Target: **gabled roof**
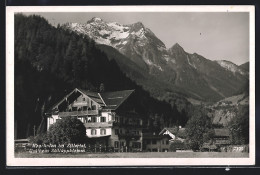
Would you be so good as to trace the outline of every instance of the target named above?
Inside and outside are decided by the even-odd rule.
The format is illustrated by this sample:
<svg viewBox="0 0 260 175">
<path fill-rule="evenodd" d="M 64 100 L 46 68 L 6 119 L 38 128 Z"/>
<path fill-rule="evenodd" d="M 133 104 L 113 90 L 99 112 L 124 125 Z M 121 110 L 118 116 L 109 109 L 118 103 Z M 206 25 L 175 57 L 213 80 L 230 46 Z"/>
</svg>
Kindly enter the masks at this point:
<svg viewBox="0 0 260 175">
<path fill-rule="evenodd" d="M 124 91 L 119 91 L 109 92 L 99 93 L 102 99 L 105 104 L 104 110 L 105 109 L 109 109 L 114 110 L 118 108 L 134 91 L 135 90 L 122 90 Z"/>
<path fill-rule="evenodd" d="M 105 105 L 99 95 L 99 93 L 85 90 L 79 89 L 78 89 L 80 92 L 86 95 L 94 101 L 101 105 L 101 106 Z"/>
<path fill-rule="evenodd" d="M 171 133 L 170 136 L 172 137 L 176 136 L 176 138 L 181 139 L 185 139 L 186 137 L 186 133 L 185 128 L 171 127 L 173 128 L 165 128 L 158 134 L 161 135 L 163 134 L 167 131 Z"/>
<path fill-rule="evenodd" d="M 214 129 L 215 136 L 220 137 L 229 137 L 230 135 L 230 131 L 227 129 L 222 128 L 218 129 Z"/>
<path fill-rule="evenodd" d="M 173 134 L 176 135 L 178 131 L 178 128 L 176 127 L 172 127 L 174 128 L 165 128 L 158 134 L 160 135 L 167 131 L 168 131 Z"/>
<path fill-rule="evenodd" d="M 116 109 L 135 91 L 133 90 L 128 90 L 109 92 L 99 93 L 85 90 L 76 88 L 73 90 L 68 94 L 61 100 L 54 105 L 53 106 L 49 111 L 49 113 L 55 108 L 63 102 L 67 98 L 72 94 L 75 92 L 79 92 L 82 94 L 87 96 L 97 103 L 103 107 L 103 109 L 115 110 Z"/>
</svg>

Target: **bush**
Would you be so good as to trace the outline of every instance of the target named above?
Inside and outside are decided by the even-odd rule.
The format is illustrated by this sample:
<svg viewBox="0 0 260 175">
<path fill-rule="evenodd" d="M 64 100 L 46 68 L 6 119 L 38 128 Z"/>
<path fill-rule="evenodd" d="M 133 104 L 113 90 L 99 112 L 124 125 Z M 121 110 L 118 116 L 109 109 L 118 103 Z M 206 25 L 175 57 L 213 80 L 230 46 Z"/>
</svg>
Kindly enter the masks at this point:
<svg viewBox="0 0 260 175">
<path fill-rule="evenodd" d="M 40 134 L 33 137 L 34 136 L 29 137 L 29 142 L 32 143 L 38 144 L 42 144 L 47 142 L 46 133 L 44 134 Z"/>
<path fill-rule="evenodd" d="M 179 140 L 176 140 L 170 144 L 170 151 L 175 152 L 176 152 L 177 148 L 178 149 L 184 150 L 189 149 L 188 145 L 185 143 Z"/>
<path fill-rule="evenodd" d="M 65 117 L 60 120 L 58 120 L 55 124 L 51 125 L 48 132 L 46 137 L 48 141 L 48 143 L 56 144 L 60 144 L 79 143 L 84 143 L 86 139 L 86 129 L 82 122 L 75 117 Z"/>
</svg>

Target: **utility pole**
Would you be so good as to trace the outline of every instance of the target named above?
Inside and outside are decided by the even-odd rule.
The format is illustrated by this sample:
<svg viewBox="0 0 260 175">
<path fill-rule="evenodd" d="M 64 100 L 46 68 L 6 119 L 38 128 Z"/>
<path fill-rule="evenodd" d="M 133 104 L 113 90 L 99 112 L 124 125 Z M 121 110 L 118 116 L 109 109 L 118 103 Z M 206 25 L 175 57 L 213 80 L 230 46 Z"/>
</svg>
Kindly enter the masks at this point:
<svg viewBox="0 0 260 175">
<path fill-rule="evenodd" d="M 34 138 L 35 136 L 36 128 L 35 124 L 33 128 L 34 132 Z"/>
</svg>

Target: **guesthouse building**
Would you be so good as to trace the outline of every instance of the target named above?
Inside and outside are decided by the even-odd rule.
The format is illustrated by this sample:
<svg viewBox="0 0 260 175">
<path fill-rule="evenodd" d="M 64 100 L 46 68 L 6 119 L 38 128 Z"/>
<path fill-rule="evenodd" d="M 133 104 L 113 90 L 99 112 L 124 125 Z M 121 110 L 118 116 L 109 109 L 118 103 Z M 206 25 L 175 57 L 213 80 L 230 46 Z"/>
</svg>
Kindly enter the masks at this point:
<svg viewBox="0 0 260 175">
<path fill-rule="evenodd" d="M 142 118 L 136 110 L 135 101 L 135 90 L 128 90 L 109 92 L 97 93 L 76 88 L 61 100 L 51 108 L 50 112 L 47 115 L 47 130 L 53 124 L 64 117 L 76 117 L 86 126 L 86 135 L 89 144 L 100 145 L 107 147 L 112 147 L 116 151 L 124 150 L 133 151 L 142 151 L 142 127 L 143 125 Z"/>
</svg>

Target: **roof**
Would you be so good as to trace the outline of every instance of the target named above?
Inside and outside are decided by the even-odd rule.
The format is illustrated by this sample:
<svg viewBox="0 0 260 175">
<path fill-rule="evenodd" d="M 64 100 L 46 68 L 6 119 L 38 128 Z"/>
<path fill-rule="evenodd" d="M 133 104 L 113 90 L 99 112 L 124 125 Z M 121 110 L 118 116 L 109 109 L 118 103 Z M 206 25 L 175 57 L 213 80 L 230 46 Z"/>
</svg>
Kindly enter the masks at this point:
<svg viewBox="0 0 260 175">
<path fill-rule="evenodd" d="M 110 92 L 106 92 L 102 93 L 94 92 L 86 90 L 76 88 L 68 94 L 61 100 L 54 105 L 53 106 L 50 110 L 48 110 L 49 113 L 53 112 L 53 109 L 58 105 L 62 103 L 65 99 L 76 91 L 80 92 L 82 94 L 86 95 L 94 101 L 96 102 L 103 107 L 103 109 L 115 110 L 116 109 L 135 91 L 133 90 L 127 90 Z"/>
<path fill-rule="evenodd" d="M 214 129 L 215 136 L 220 137 L 229 137 L 230 135 L 230 133 L 228 129 L 220 128 L 222 129 Z"/>
<path fill-rule="evenodd" d="M 100 96 L 105 104 L 104 110 L 105 109 L 109 109 L 114 110 L 118 108 L 134 91 L 135 90 L 122 90 L 124 91 L 120 91 L 108 92 L 100 93 L 99 92 Z"/>
<path fill-rule="evenodd" d="M 101 106 L 104 105 L 105 105 L 99 95 L 99 93 L 85 90 L 79 89 L 78 90 L 80 91 L 84 94 L 86 95 L 94 101 L 101 105 Z"/>
<path fill-rule="evenodd" d="M 177 127 L 172 127 L 174 128 L 165 128 L 158 134 L 160 135 L 164 133 L 165 131 L 169 131 L 171 133 L 175 135 L 176 133 L 177 135 L 178 129 Z"/>
<path fill-rule="evenodd" d="M 172 134 L 169 134 L 171 137 L 175 139 L 174 135 L 175 136 L 177 137 L 175 138 L 181 140 L 186 138 L 186 135 L 185 128 L 182 128 L 175 127 L 171 128 L 165 128 L 158 134 L 161 135 L 165 132 L 167 131 L 171 133 Z"/>
</svg>

